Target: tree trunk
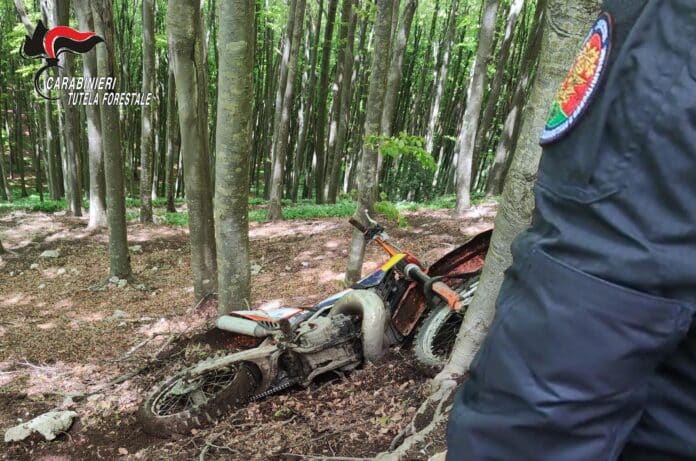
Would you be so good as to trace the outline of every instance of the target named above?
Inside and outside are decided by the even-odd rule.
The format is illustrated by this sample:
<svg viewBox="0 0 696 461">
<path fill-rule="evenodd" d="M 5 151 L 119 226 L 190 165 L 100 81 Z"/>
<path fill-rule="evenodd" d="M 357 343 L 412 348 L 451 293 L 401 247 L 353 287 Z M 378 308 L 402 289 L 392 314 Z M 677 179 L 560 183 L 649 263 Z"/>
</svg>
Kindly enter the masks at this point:
<svg viewBox="0 0 696 461">
<path fill-rule="evenodd" d="M 28 197 L 26 186 L 25 171 L 24 146 L 24 139 L 23 108 L 23 100 L 21 92 L 17 90 L 16 95 L 16 105 L 14 110 L 15 128 L 14 126 L 15 144 L 15 159 L 18 172 L 20 177 L 21 197 Z"/>
<path fill-rule="evenodd" d="M 175 201 L 175 188 L 176 176 L 174 170 L 175 163 L 178 164 L 178 160 L 180 153 L 180 147 L 181 143 L 179 122 L 176 104 L 176 85 L 170 58 L 168 74 L 167 101 L 166 140 L 167 138 L 165 177 L 165 185 L 166 207 L 167 212 L 176 212 Z"/>
<path fill-rule="evenodd" d="M 495 114 L 495 110 L 502 90 L 506 64 L 510 55 L 510 49 L 513 42 L 514 33 L 517 22 L 524 5 L 524 0 L 511 0 L 510 7 L 507 17 L 504 33 L 496 60 L 496 68 L 485 108 L 481 117 L 478 131 L 476 137 L 474 151 L 474 157 L 482 155 L 481 149 L 484 145 L 484 140 L 491 127 L 491 123 Z M 471 176 L 476 177 L 476 170 L 473 170 Z M 475 167 L 478 162 L 474 162 Z"/>
<path fill-rule="evenodd" d="M 453 0 L 453 5 L 448 17 L 444 42 L 444 48 L 435 84 L 433 102 L 432 100 L 425 139 L 425 150 L 432 154 L 434 147 L 434 142 L 440 111 L 440 106 L 445 87 L 447 80 L 452 43 L 456 29 L 456 22 L 459 0 Z"/>
<path fill-rule="evenodd" d="M 60 173 L 59 144 L 56 135 L 55 119 L 53 115 L 51 100 L 44 100 L 44 114 L 46 134 L 46 145 L 49 187 L 49 194 L 52 200 L 59 200 L 62 195 L 62 179 Z"/>
<path fill-rule="evenodd" d="M 128 251 L 122 156 L 118 106 L 104 105 L 100 107 L 100 116 L 101 126 L 110 128 L 103 131 L 102 136 L 104 159 L 107 211 L 107 216 L 109 236 L 110 275 L 125 279 L 129 278 L 131 274 L 130 257 Z M 105 43 L 97 45 L 96 49 L 97 71 L 98 75 L 104 77 L 112 77 L 116 75 L 114 60 L 113 37 L 113 21 L 111 0 L 90 0 L 93 14 L 94 29 L 97 34 L 104 38 Z"/>
<path fill-rule="evenodd" d="M 495 313 L 495 303 L 505 271 L 511 263 L 510 245 L 514 238 L 530 224 L 534 201 L 532 189 L 534 184 L 541 154 L 539 136 L 546 121 L 548 109 L 558 87 L 571 65 L 581 42 L 599 11 L 599 0 L 584 0 L 580 2 L 570 2 L 566 0 L 549 0 L 536 79 L 524 111 L 520 139 L 505 183 L 500 207 L 495 224 L 495 230 L 479 286 L 474 299 L 467 311 L 450 361 L 437 378 L 441 381 L 455 375 L 460 375 L 466 372 L 488 329 Z"/>
<path fill-rule="evenodd" d="M 216 141 L 215 223 L 218 267 L 219 313 L 224 314 L 234 310 L 250 308 L 250 274 L 248 229 L 249 163 L 251 156 L 251 143 L 253 112 L 254 17 L 255 5 L 253 0 L 229 0 L 221 3 L 219 39 L 219 80 L 226 83 L 218 88 L 218 103 Z"/>
<path fill-rule="evenodd" d="M 43 131 L 41 127 L 41 116 L 37 117 L 31 117 L 30 122 L 30 138 L 32 141 L 33 151 L 34 155 L 33 162 L 35 181 L 35 190 L 39 195 L 40 203 L 44 202 L 43 182 L 41 161 L 42 151 L 42 142 L 43 140 L 41 134 Z M 31 104 L 32 115 L 39 113 L 37 102 L 33 101 Z"/>
<path fill-rule="evenodd" d="M 544 14 L 544 5 L 537 5 L 537 9 L 532 23 L 529 41 L 522 60 L 522 67 L 512 100 L 510 109 L 506 118 L 501 138 L 496 149 L 495 157 L 489 171 L 485 193 L 489 196 L 501 194 L 508 165 L 509 154 L 514 151 L 520 128 L 520 123 L 529 88 L 531 84 L 534 70 L 538 61 L 543 29 L 542 19 Z"/>
<path fill-rule="evenodd" d="M 434 380 L 431 394 L 418 410 L 413 420 L 403 432 L 408 435 L 398 448 L 389 453 L 382 453 L 375 458 L 380 461 L 393 461 L 409 459 L 407 454 L 418 451 L 427 445 L 432 435 L 444 430 L 451 405 L 451 400 L 458 383 L 452 379 L 466 372 L 492 320 L 495 310 L 495 303 L 504 273 L 511 262 L 510 245 L 515 236 L 530 224 L 533 205 L 532 187 L 536 176 L 541 150 L 538 144 L 539 135 L 546 121 L 549 106 L 558 85 L 562 80 L 572 62 L 573 54 L 599 9 L 600 2 L 596 0 L 584 0 L 580 2 L 571 2 L 567 0 L 549 0 L 550 5 L 547 10 L 550 15 L 545 27 L 537 79 L 534 84 L 529 102 L 524 110 L 521 143 L 516 150 L 496 222 L 495 229 L 479 286 L 474 299 L 467 311 L 450 361 L 442 372 Z M 544 8 L 548 0 L 539 0 L 537 8 Z"/>
<path fill-rule="evenodd" d="M 366 110 L 365 130 L 360 166 L 358 188 L 358 203 L 355 218 L 364 224 L 367 224 L 365 214 L 372 211 L 373 204 L 376 199 L 378 190 L 377 177 L 377 163 L 378 149 L 371 138 L 378 136 L 381 132 L 381 123 L 388 70 L 389 64 L 391 24 L 393 4 L 392 0 L 377 0 L 377 14 L 374 26 L 374 32 L 375 36 L 369 89 Z M 346 284 L 350 285 L 359 279 L 364 255 L 365 243 L 362 233 L 354 228 L 346 274 Z"/>
<path fill-rule="evenodd" d="M 216 256 L 210 168 L 209 164 L 207 96 L 208 88 L 205 67 L 203 45 L 204 41 L 201 21 L 200 2 L 196 0 L 169 0 L 167 12 L 167 28 L 172 55 L 178 102 L 186 196 L 188 206 L 194 292 L 198 300 L 216 291 Z"/>
<path fill-rule="evenodd" d="M 103 145 L 100 115 L 100 108 L 96 105 L 86 105 L 85 109 L 87 126 L 87 141 L 89 160 L 89 228 L 103 227 L 107 225 L 105 187 L 104 164 L 102 145 Z M 80 29 L 90 31 L 95 29 L 89 0 L 76 0 L 74 5 Z M 82 54 L 83 74 L 85 78 L 92 78 L 97 76 L 97 65 L 95 53 Z"/>
<path fill-rule="evenodd" d="M 4 150 L 2 130 L 0 125 L 0 183 L 0 192 L 2 195 L 3 200 L 8 200 L 6 201 L 13 202 L 13 198 L 8 184 L 6 171 L 4 165 Z M 3 112 L 3 118 L 7 116 L 7 114 Z M 9 141 L 9 133 L 8 135 L 8 143 Z"/>
<path fill-rule="evenodd" d="M 304 21 L 305 0 L 295 0 L 295 11 L 288 14 L 294 14 L 294 25 L 291 37 L 290 54 L 288 65 L 287 80 L 282 100 L 280 120 L 275 144 L 272 168 L 271 187 L 269 198 L 268 221 L 276 221 L 282 218 L 281 202 L 283 190 L 284 173 L 289 144 L 290 114 L 294 99 L 294 85 L 299 55 L 300 44 Z"/>
<path fill-rule="evenodd" d="M 154 143 L 153 132 L 153 115 L 152 108 L 150 104 L 141 106 L 141 133 L 140 180 L 140 223 L 153 223 L 152 200 L 152 171 Z M 142 42 L 142 94 L 144 98 L 149 93 L 154 94 L 155 60 L 154 27 L 154 0 L 142 0 L 142 31 L 143 35 Z"/>
<path fill-rule="evenodd" d="M 327 15 L 327 21 L 324 33 L 324 37 L 319 84 L 319 92 L 315 129 L 315 141 L 314 145 L 316 158 L 315 183 L 316 199 L 317 203 L 324 203 L 324 189 L 326 161 L 325 156 L 327 107 L 329 71 L 333 33 L 338 0 L 329 0 Z"/>
<path fill-rule="evenodd" d="M 270 199 L 270 194 L 272 178 L 272 170 L 277 154 L 276 150 L 278 146 L 279 132 L 281 124 L 281 117 L 285 91 L 288 78 L 288 64 L 291 57 L 292 32 L 294 27 L 295 19 L 296 4 L 297 0 L 291 0 L 288 10 L 288 17 L 284 42 L 283 43 L 279 66 L 278 67 L 278 84 L 276 89 L 274 113 L 273 137 L 271 140 L 270 162 L 264 167 L 266 178 L 264 192 L 265 198 Z"/>
<path fill-rule="evenodd" d="M 66 149 L 64 153 L 65 178 L 67 198 L 70 212 L 75 216 L 82 216 L 81 191 L 78 160 L 79 156 L 79 115 L 77 107 L 68 104 L 68 91 L 61 91 L 62 108 L 64 113 L 64 136 Z M 69 26 L 69 0 L 54 0 L 57 19 L 55 24 Z M 72 53 L 63 53 L 59 73 L 60 78 L 72 78 Z"/>
<path fill-rule="evenodd" d="M 63 176 L 61 165 L 61 138 L 53 112 L 53 103 L 49 100 L 45 100 L 44 111 L 46 130 L 46 137 L 47 161 L 49 174 L 50 195 L 53 200 L 58 200 L 64 195 Z M 46 2 L 41 1 L 41 14 L 43 22 L 47 27 L 51 26 L 48 15 Z M 33 25 L 30 31 L 33 35 Z M 22 0 L 15 0 L 17 4 Z"/>
<path fill-rule="evenodd" d="M 388 136 L 392 136 L 392 124 L 394 120 L 394 115 L 402 77 L 402 70 L 405 51 L 413 18 L 418 4 L 418 0 L 410 0 L 405 7 L 401 22 L 401 26 L 398 30 L 391 55 L 391 60 L 387 82 L 387 87 L 384 102 L 384 109 L 382 117 L 382 127 L 381 131 Z"/>
<path fill-rule="evenodd" d="M 488 60 L 491 54 L 494 39 L 496 22 L 499 0 L 486 0 L 483 6 L 479 33 L 477 54 L 473 65 L 467 95 L 467 105 L 463 118 L 461 130 L 457 142 L 457 179 L 456 183 L 457 195 L 455 210 L 455 215 L 463 215 L 471 205 L 470 190 L 474 144 L 478 125 L 484 90 L 486 85 Z"/>
<path fill-rule="evenodd" d="M 341 76 L 338 82 L 338 94 L 340 110 L 337 114 L 336 126 L 335 142 L 331 150 L 332 161 L 328 180 L 328 189 L 327 200 L 330 204 L 336 202 L 339 183 L 339 176 L 342 157 L 345 150 L 349 119 L 351 111 L 350 105 L 351 101 L 352 78 L 353 72 L 355 31 L 357 20 L 357 16 L 351 7 L 348 18 L 342 19 L 342 28 L 346 23 L 348 28 L 345 39 L 346 46 L 343 50 L 342 60 L 338 60 L 339 70 Z M 349 0 L 344 0 L 346 3 L 353 3 Z"/>
</svg>

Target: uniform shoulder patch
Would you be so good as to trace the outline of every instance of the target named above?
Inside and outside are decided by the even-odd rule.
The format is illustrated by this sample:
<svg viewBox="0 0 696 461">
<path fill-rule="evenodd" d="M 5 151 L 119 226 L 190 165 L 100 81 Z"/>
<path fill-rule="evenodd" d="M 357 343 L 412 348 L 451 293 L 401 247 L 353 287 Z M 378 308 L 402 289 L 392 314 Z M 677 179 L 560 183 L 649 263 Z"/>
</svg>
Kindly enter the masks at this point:
<svg viewBox="0 0 696 461">
<path fill-rule="evenodd" d="M 582 49 L 565 78 L 553 101 L 547 121 L 540 141 L 541 145 L 549 144 L 558 140 L 570 132 L 580 119 L 590 104 L 599 87 L 606 70 L 611 49 L 613 21 L 609 13 L 602 13 L 591 29 L 583 44 Z"/>
</svg>

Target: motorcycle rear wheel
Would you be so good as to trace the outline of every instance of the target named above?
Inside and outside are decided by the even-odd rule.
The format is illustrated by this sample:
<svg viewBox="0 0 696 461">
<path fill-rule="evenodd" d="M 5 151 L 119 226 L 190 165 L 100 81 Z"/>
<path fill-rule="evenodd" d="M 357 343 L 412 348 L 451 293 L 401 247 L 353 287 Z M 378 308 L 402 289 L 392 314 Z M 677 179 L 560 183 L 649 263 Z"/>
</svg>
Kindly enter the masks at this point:
<svg viewBox="0 0 696 461">
<path fill-rule="evenodd" d="M 443 368 L 451 355 L 465 312 L 472 300 L 479 281 L 479 276 L 477 275 L 465 281 L 456 289 L 463 301 L 464 308 L 458 312 L 451 310 L 447 304 L 440 304 L 428 313 L 417 332 L 414 341 L 414 352 L 417 359 L 426 373 L 433 376 Z"/>
<path fill-rule="evenodd" d="M 138 411 L 138 418 L 145 432 L 165 437 L 171 434 L 188 434 L 192 429 L 202 427 L 212 423 L 231 410 L 246 403 L 258 387 L 262 377 L 255 364 L 248 362 L 238 362 L 224 367 L 211 369 L 201 372 L 194 372 L 203 362 L 169 377 L 157 386 L 155 391 L 144 400 Z"/>
</svg>

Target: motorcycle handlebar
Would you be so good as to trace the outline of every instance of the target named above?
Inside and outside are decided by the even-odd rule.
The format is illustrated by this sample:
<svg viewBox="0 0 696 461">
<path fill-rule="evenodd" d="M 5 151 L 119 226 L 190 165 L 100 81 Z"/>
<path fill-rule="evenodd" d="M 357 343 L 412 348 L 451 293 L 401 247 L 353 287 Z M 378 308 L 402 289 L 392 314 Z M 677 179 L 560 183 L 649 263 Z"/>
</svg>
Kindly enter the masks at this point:
<svg viewBox="0 0 696 461">
<path fill-rule="evenodd" d="M 348 222 L 361 232 L 364 233 L 368 232 L 367 231 L 367 228 L 354 218 L 351 217 Z"/>
<path fill-rule="evenodd" d="M 414 264 L 408 264 L 405 269 L 405 273 L 408 278 L 417 282 L 426 289 L 426 292 L 431 291 L 436 294 L 452 309 L 458 311 L 462 309 L 461 301 L 457 292 L 455 291 L 446 284 L 436 279 L 433 279 L 426 274 L 421 268 Z"/>
</svg>

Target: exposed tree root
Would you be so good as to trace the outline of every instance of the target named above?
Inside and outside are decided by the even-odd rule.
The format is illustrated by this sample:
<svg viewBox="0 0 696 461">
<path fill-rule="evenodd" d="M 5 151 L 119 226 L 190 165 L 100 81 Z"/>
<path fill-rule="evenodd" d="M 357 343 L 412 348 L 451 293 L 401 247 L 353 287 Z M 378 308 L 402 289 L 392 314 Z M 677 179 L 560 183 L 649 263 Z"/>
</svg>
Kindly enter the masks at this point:
<svg viewBox="0 0 696 461">
<path fill-rule="evenodd" d="M 446 380 L 438 383 L 429 397 L 419 408 L 410 424 L 399 434 L 395 438 L 388 452 L 381 453 L 376 456 L 375 461 L 399 461 L 427 457 L 427 448 L 430 444 L 431 436 L 445 430 L 455 391 L 457 387 L 457 382 L 453 380 Z"/>
</svg>

